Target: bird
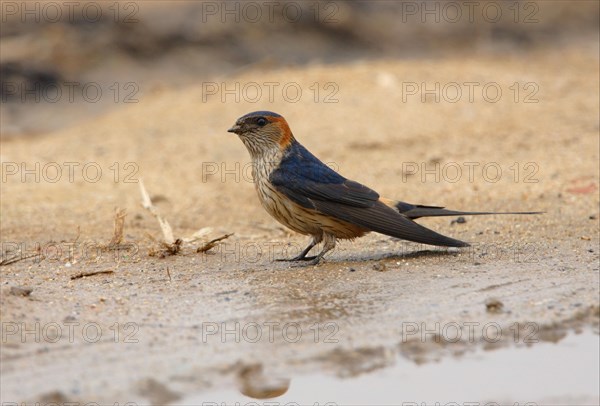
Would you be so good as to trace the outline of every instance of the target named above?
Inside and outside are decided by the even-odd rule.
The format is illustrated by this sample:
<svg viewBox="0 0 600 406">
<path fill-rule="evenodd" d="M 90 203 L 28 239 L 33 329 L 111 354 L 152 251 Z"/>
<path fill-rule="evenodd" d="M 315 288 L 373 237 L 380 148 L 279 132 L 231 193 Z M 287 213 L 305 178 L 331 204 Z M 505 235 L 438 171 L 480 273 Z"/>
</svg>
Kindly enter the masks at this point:
<svg viewBox="0 0 600 406">
<path fill-rule="evenodd" d="M 443 207 L 413 204 L 382 197 L 374 190 L 362 184 L 344 177 L 326 165 L 296 140 L 285 118 L 279 114 L 268 111 L 255 111 L 238 118 L 228 132 L 237 134 L 250 154 L 253 180 L 261 204 L 268 213 L 283 225 L 296 232 L 311 237 L 308 246 L 293 258 L 276 259 L 284 261 L 308 261 L 315 265 L 329 252 L 335 248 L 337 239 L 355 239 L 374 232 L 405 240 L 428 245 L 448 247 L 469 247 L 469 243 L 440 234 L 419 224 L 413 220 L 424 217 L 502 214 L 537 214 L 541 212 L 480 212 L 448 210 Z M 317 255 L 308 256 L 309 252 L 322 241 L 323 247 Z"/>
</svg>

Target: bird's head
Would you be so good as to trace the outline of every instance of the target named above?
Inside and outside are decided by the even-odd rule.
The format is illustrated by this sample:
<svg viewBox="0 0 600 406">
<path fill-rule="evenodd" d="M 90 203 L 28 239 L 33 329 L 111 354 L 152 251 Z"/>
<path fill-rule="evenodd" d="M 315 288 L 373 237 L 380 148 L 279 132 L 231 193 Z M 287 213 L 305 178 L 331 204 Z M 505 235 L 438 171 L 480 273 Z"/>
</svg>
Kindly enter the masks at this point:
<svg viewBox="0 0 600 406">
<path fill-rule="evenodd" d="M 293 142 L 294 138 L 286 121 L 282 116 L 276 113 L 267 111 L 256 111 L 245 115 L 239 118 L 234 125 L 234 126 L 227 130 L 238 135 L 253 157 L 257 157 L 276 150 L 281 150 L 285 149 Z"/>
</svg>

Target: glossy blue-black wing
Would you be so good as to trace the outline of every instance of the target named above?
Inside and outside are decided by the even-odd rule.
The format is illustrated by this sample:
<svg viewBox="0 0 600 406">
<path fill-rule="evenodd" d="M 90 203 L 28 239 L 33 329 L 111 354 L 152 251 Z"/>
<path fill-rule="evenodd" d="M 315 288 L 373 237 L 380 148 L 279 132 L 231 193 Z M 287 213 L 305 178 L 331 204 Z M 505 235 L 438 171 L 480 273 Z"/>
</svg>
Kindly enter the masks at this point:
<svg viewBox="0 0 600 406">
<path fill-rule="evenodd" d="M 323 163 L 303 147 L 297 143 L 283 158 L 278 168 L 272 172 L 269 179 L 272 185 L 278 190 L 295 202 L 306 208 L 314 208 L 313 200 L 329 201 L 356 207 L 371 207 L 379 198 L 379 194 L 371 189 L 357 182 L 345 178 Z"/>
<path fill-rule="evenodd" d="M 277 169 L 272 172 L 269 179 L 272 185 L 281 193 L 293 201 L 302 206 L 361 227 L 362 228 L 399 238 L 425 244 L 456 247 L 469 246 L 464 242 L 444 236 L 418 224 L 397 210 L 386 205 L 380 201 L 378 193 L 360 183 L 346 179 L 325 165 L 301 146 L 298 144 L 287 153 Z"/>
</svg>

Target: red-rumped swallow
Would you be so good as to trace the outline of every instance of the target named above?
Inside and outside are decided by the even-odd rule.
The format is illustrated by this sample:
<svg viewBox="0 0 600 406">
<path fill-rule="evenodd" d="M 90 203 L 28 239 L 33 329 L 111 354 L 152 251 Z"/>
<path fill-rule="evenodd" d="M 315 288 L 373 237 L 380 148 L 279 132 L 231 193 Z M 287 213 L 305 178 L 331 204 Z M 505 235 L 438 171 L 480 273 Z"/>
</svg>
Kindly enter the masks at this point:
<svg viewBox="0 0 600 406">
<path fill-rule="evenodd" d="M 285 226 L 299 233 L 312 236 L 312 240 L 300 254 L 288 261 L 310 260 L 315 264 L 329 251 L 335 247 L 337 239 L 354 239 L 373 231 L 390 236 L 423 244 L 451 247 L 467 247 L 468 243 L 445 236 L 418 224 L 413 220 L 421 217 L 496 214 L 535 214 L 539 212 L 469 212 L 449 210 L 442 207 L 410 204 L 381 197 L 377 192 L 357 182 L 345 178 L 319 160 L 295 139 L 286 120 L 279 114 L 267 111 L 256 111 L 240 117 L 228 131 L 237 134 L 248 150 L 252 159 L 252 173 L 259 200 L 268 213 Z M 322 251 L 316 256 L 306 257 L 310 250 L 320 242 L 324 243 Z"/>
</svg>

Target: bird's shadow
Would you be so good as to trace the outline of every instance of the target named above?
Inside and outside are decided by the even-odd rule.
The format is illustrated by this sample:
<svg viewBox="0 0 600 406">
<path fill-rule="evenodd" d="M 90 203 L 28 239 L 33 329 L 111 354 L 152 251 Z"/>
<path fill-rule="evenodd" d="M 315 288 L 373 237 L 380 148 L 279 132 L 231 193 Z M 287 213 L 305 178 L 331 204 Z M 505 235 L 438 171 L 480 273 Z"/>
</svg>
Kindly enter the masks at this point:
<svg viewBox="0 0 600 406">
<path fill-rule="evenodd" d="M 385 260 L 394 260 L 426 258 L 453 257 L 459 255 L 460 251 L 453 252 L 440 250 L 435 250 L 425 249 L 427 250 L 422 250 L 400 253 L 386 253 L 374 255 L 359 257 L 352 256 L 345 258 L 336 258 L 336 260 L 330 259 L 325 262 L 330 263 L 339 262 L 350 263 L 360 263 Z"/>
</svg>

